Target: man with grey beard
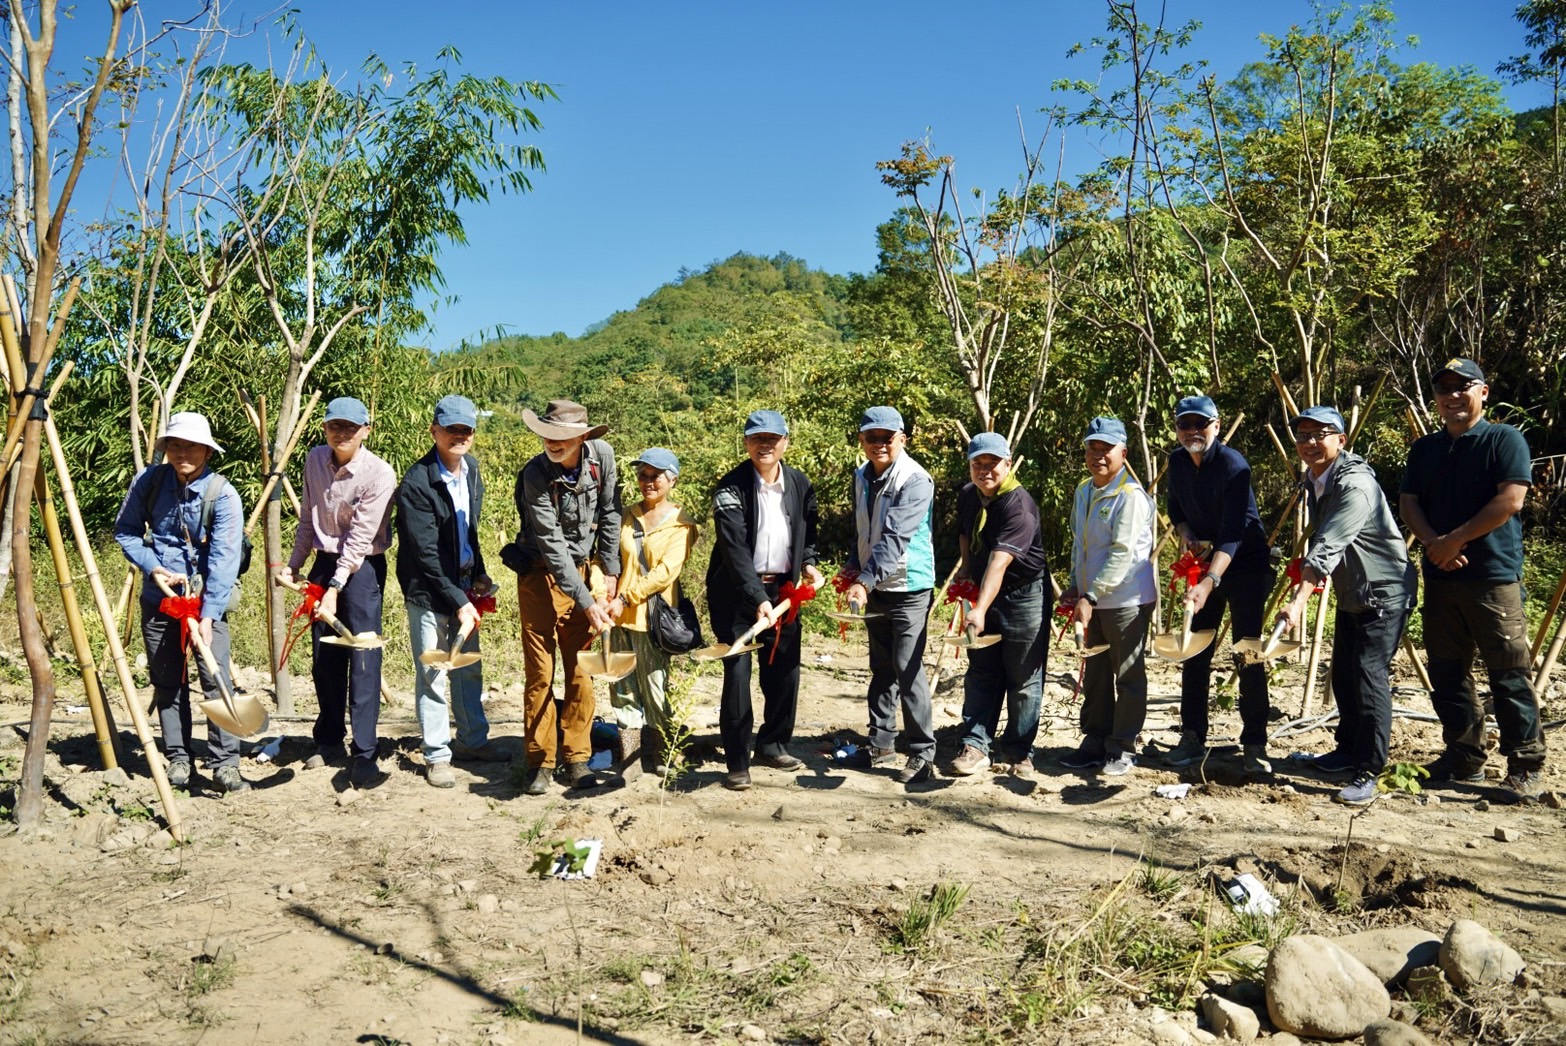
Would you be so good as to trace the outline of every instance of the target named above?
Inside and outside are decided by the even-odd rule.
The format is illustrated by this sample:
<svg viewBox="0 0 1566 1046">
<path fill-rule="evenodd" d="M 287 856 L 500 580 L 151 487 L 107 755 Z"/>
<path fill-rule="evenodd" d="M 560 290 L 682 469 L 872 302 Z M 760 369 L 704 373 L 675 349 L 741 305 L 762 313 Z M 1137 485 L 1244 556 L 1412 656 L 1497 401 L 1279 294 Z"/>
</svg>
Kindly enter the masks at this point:
<svg viewBox="0 0 1566 1046">
<path fill-rule="evenodd" d="M 1221 440 L 1217 407 L 1208 396 L 1189 396 L 1177 403 L 1175 425 L 1180 447 L 1170 453 L 1168 472 L 1168 518 L 1181 539 L 1183 550 L 1204 560 L 1204 576 L 1186 591 L 1185 601 L 1193 610 L 1192 631 L 1216 629 L 1228 605 L 1234 639 L 1261 637 L 1265 603 L 1275 581 L 1267 539 L 1259 517 L 1247 460 Z M 1164 758 L 1168 766 L 1187 767 L 1205 758 L 1209 719 L 1210 672 L 1216 644 L 1182 662 L 1181 711 L 1181 740 Z M 1239 667 L 1239 706 L 1244 770 L 1253 776 L 1272 772 L 1266 753 L 1266 730 L 1269 708 L 1266 665 L 1252 662 Z"/>
</svg>

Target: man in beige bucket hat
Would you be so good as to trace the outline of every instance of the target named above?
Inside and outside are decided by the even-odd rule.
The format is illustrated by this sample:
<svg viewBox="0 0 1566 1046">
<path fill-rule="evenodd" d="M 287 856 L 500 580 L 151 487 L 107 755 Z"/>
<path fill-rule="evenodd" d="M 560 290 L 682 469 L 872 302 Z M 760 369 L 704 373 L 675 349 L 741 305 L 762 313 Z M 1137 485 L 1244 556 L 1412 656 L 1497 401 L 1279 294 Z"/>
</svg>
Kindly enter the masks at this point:
<svg viewBox="0 0 1566 1046">
<path fill-rule="evenodd" d="M 524 409 L 523 420 L 543 440 L 544 450 L 527 463 L 517 477 L 514 494 L 522 526 L 516 539 L 502 550 L 502 560 L 518 573 L 518 598 L 523 646 L 526 750 L 529 767 L 524 786 L 526 795 L 545 794 L 553 767 L 563 760 L 566 786 L 576 788 L 592 785 L 590 729 L 595 706 L 591 677 L 577 659 L 594 634 L 611 628 L 608 604 L 616 595 L 620 565 L 621 505 L 613 450 L 600 437 L 608 426 L 590 424 L 584 406 L 567 400 L 552 400 L 542 415 Z M 558 720 L 552 687 L 557 646 L 562 660 L 565 694 Z M 595 561 L 602 567 L 606 592 L 597 599 L 590 588 L 589 573 Z"/>
</svg>

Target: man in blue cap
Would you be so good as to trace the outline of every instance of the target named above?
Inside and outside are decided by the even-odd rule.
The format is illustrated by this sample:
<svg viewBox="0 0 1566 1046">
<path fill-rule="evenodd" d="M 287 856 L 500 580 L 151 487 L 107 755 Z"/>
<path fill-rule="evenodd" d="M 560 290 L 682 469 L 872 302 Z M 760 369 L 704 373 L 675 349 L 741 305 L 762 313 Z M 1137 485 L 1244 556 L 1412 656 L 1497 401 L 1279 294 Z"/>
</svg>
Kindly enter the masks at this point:
<svg viewBox="0 0 1566 1046">
<path fill-rule="evenodd" d="M 1325 773 L 1352 772 L 1352 780 L 1335 798 L 1348 805 L 1367 805 L 1377 795 L 1377 779 L 1388 760 L 1391 718 L 1390 667 L 1416 595 L 1417 578 L 1392 512 L 1371 468 L 1364 459 L 1346 450 L 1347 432 L 1340 412 L 1327 405 L 1308 407 L 1291 421 L 1296 451 L 1307 467 L 1305 485 L 1312 523 L 1301 565 L 1301 585 L 1280 614 L 1291 629 L 1301 626 L 1314 585 L 1330 576 L 1337 604 L 1331 656 L 1331 683 L 1339 714 L 1334 751 L 1315 757 L 1314 766 Z"/>
<path fill-rule="evenodd" d="M 1038 506 L 1012 470 L 1012 452 L 1006 439 L 996 432 L 979 432 L 968 443 L 970 481 L 958 494 L 959 577 L 976 583 L 979 596 L 967 610 L 963 625 L 982 635 L 1001 635 L 1001 643 L 969 649 L 962 714 L 962 748 L 950 767 L 953 774 L 967 777 L 989 768 L 1007 767 L 1015 776 L 1032 775 L 1032 754 L 1038 731 L 1044 665 L 1048 649 L 1044 591 L 1049 570 L 1043 547 Z M 1007 715 L 1006 729 L 996 738 L 1003 702 Z"/>
<path fill-rule="evenodd" d="M 1264 607 L 1275 580 L 1267 539 L 1258 513 L 1248 461 L 1221 439 L 1218 409 L 1211 398 L 1201 395 L 1182 398 L 1176 406 L 1175 428 L 1180 447 L 1170 453 L 1168 471 L 1168 516 L 1187 552 L 1205 560 L 1202 579 L 1187 589 L 1184 600 L 1193 610 L 1192 631 L 1217 629 L 1227 604 L 1234 639 L 1262 636 Z M 1210 669 L 1217 644 L 1210 644 L 1200 653 L 1182 662 L 1181 737 L 1176 747 L 1165 755 L 1165 762 L 1178 769 L 1205 759 L 1209 720 Z M 1272 772 L 1265 753 L 1269 700 L 1266 665 L 1246 662 L 1239 667 L 1239 706 L 1244 770 L 1253 775 Z"/>
<path fill-rule="evenodd" d="M 748 416 L 743 430 L 748 459 L 719 479 L 713 494 L 713 521 L 716 540 L 706 579 L 710 620 L 719 642 L 730 643 L 756 623 L 773 618 L 784 584 L 797 585 L 803 580 L 818 588 L 824 580 L 816 566 L 818 513 L 814 490 L 805 475 L 782 462 L 789 445 L 787 420 L 778 411 L 758 410 Z M 800 625 L 792 612 L 761 633 L 760 684 L 764 699 L 763 719 L 750 750 L 754 715 L 750 691 L 751 659 L 749 653 L 724 659 L 724 677 L 720 710 L 720 727 L 728 769 L 722 784 L 733 791 L 749 789 L 751 763 L 786 771 L 799 769 L 803 762 L 788 751 L 796 716 L 800 658 Z"/>
<path fill-rule="evenodd" d="M 1484 418 L 1488 387 L 1483 370 L 1471 359 L 1453 358 L 1434 374 L 1432 384 L 1442 428 L 1417 440 L 1411 449 L 1399 499 L 1403 520 L 1424 547 L 1423 633 L 1433 688 L 1432 703 L 1442 723 L 1445 749 L 1427 768 L 1432 782 L 1483 782 L 1485 716 L 1470 675 L 1476 650 L 1485 664 L 1508 772 L 1503 785 L 1507 799 L 1529 802 L 1542 794 L 1542 770 L 1546 755 L 1538 698 L 1531 681 L 1531 653 L 1521 584 L 1523 552 L 1520 512 L 1532 479 L 1529 447 L 1520 430 Z"/>
<path fill-rule="evenodd" d="M 869 643 L 869 760 L 872 768 L 892 765 L 896 760 L 897 710 L 901 704 L 909 756 L 898 780 L 905 785 L 927 781 L 933 774 L 935 743 L 931 699 L 923 663 L 935 575 L 932 533 L 934 486 L 932 478 L 906 451 L 907 435 L 901 414 L 892 406 L 877 406 L 863 412 L 857 437 L 867 460 L 852 477 L 857 541 L 846 565 L 858 578 L 845 594 L 850 602 L 880 616 L 865 620 Z"/>
<path fill-rule="evenodd" d="M 478 460 L 472 453 L 478 419 L 475 405 L 466 397 L 448 394 L 437 402 L 430 427 L 433 447 L 409 469 L 397 491 L 398 580 L 404 594 L 415 675 L 415 696 L 427 782 L 438 789 L 456 786 L 452 760 L 504 762 L 510 754 L 488 740 L 489 726 L 483 704 L 482 662 L 478 661 L 448 671 L 423 664 L 420 656 L 429 651 L 450 651 L 463 627 L 471 631 L 461 650 L 476 654 L 479 649 L 479 611 L 473 602 L 491 592 L 478 532 L 485 490 Z M 451 738 L 451 719 L 456 722 L 456 739 Z"/>
<path fill-rule="evenodd" d="M 328 403 L 324 426 L 325 444 L 312 448 L 305 461 L 300 520 L 292 553 L 278 576 L 289 581 L 314 553 L 308 580 L 325 588 L 319 612 L 337 617 L 350 632 L 380 632 L 386 571 L 385 553 L 391 542 L 391 509 L 398 481 L 390 465 L 363 446 L 372 426 L 369 411 L 359 399 L 339 396 Z M 318 750 L 305 762 L 308 768 L 338 764 L 350 754 L 344 748 L 344 714 L 352 721 L 351 784 L 368 788 L 384 780 L 376 761 L 382 654 L 380 649 L 351 649 L 321 641 L 336 634 L 318 620 L 312 637 L 313 677 L 319 709 L 312 733 Z"/>
<path fill-rule="evenodd" d="M 1135 764 L 1136 741 L 1146 718 L 1147 688 L 1145 653 L 1147 630 L 1158 594 L 1152 558 L 1153 502 L 1126 466 L 1127 436 L 1123 423 L 1115 417 L 1097 417 L 1090 422 L 1083 440 L 1085 463 L 1089 474 L 1075 490 L 1072 514 L 1073 551 L 1070 581 L 1063 601 L 1073 607 L 1073 620 L 1084 625 L 1089 645 L 1108 644 L 1109 650 L 1087 660 L 1082 669 L 1081 746 L 1061 759 L 1061 765 L 1075 769 L 1095 769 L 1107 776 L 1125 776 Z"/>
</svg>

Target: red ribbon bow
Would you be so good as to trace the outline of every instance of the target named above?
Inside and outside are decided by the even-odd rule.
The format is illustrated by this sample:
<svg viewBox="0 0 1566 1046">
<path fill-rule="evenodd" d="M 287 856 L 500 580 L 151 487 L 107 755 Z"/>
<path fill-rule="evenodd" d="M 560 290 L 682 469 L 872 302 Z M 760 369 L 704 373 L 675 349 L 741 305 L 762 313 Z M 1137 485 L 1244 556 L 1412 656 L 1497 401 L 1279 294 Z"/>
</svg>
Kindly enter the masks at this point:
<svg viewBox="0 0 1566 1046">
<path fill-rule="evenodd" d="M 831 580 L 831 586 L 838 594 L 844 594 L 859 581 L 859 571 L 844 566 Z"/>
<path fill-rule="evenodd" d="M 945 603 L 950 604 L 962 599 L 972 603 L 977 601 L 979 594 L 979 588 L 977 583 L 970 579 L 952 581 L 948 587 L 945 598 Z"/>
<path fill-rule="evenodd" d="M 816 588 L 808 582 L 796 585 L 791 581 L 784 581 L 779 588 L 780 601 L 789 600 L 789 608 L 783 616 L 774 622 L 774 643 L 768 658 L 769 665 L 773 662 L 781 637 L 781 625 L 791 623 L 797 620 L 802 605 L 814 599 L 817 594 Z"/>
<path fill-rule="evenodd" d="M 1192 587 L 1200 582 L 1206 571 L 1206 564 L 1188 550 L 1172 564 L 1172 577 L 1169 590 L 1174 591 L 1179 582 L 1183 580 L 1188 588 Z"/>
<path fill-rule="evenodd" d="M 469 600 L 481 616 L 496 612 L 497 608 L 497 598 L 492 592 L 484 595 L 477 595 L 470 589 L 466 593 Z"/>
<path fill-rule="evenodd" d="M 159 611 L 181 621 L 181 649 L 188 649 L 189 632 L 193 622 L 199 621 L 202 598 L 193 594 L 183 596 L 167 596 L 160 601 Z"/>
<path fill-rule="evenodd" d="M 1289 561 L 1286 570 L 1286 574 L 1292 585 L 1299 586 L 1302 582 L 1302 557 L 1295 557 Z M 1325 579 L 1321 579 L 1315 585 L 1312 592 L 1319 593 L 1325 590 Z"/>
<path fill-rule="evenodd" d="M 303 619 L 298 626 L 289 631 L 280 659 L 280 664 L 286 664 L 295 643 L 310 627 L 320 601 L 325 593 L 324 586 L 311 582 L 305 582 L 302 587 L 302 602 L 290 617 L 290 622 Z"/>
</svg>

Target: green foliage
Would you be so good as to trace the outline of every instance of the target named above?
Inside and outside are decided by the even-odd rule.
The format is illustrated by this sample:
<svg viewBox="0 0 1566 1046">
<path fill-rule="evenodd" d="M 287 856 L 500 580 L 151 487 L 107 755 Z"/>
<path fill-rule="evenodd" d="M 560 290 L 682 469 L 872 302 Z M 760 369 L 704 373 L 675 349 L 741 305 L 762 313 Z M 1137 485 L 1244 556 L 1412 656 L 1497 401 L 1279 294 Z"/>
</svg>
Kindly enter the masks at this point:
<svg viewBox="0 0 1566 1046">
<path fill-rule="evenodd" d="M 1392 763 L 1382 771 L 1377 780 L 1377 788 L 1380 793 L 1403 792 L 1412 795 L 1420 795 L 1424 790 L 1419 779 L 1429 777 L 1429 771 L 1419 764 L 1407 762 Z"/>
<path fill-rule="evenodd" d="M 889 926 L 888 943 L 893 950 L 907 952 L 920 951 L 930 945 L 937 930 L 956 912 L 968 895 L 970 888 L 968 884 L 941 882 L 934 885 L 926 896 L 914 898 L 902 916 Z"/>
<path fill-rule="evenodd" d="M 558 859 L 563 856 L 567 858 L 564 869 L 567 873 L 575 874 L 582 871 L 591 852 L 591 848 L 571 839 L 558 839 L 535 851 L 535 859 L 528 867 L 528 871 L 544 879 L 554 874 Z"/>
</svg>

